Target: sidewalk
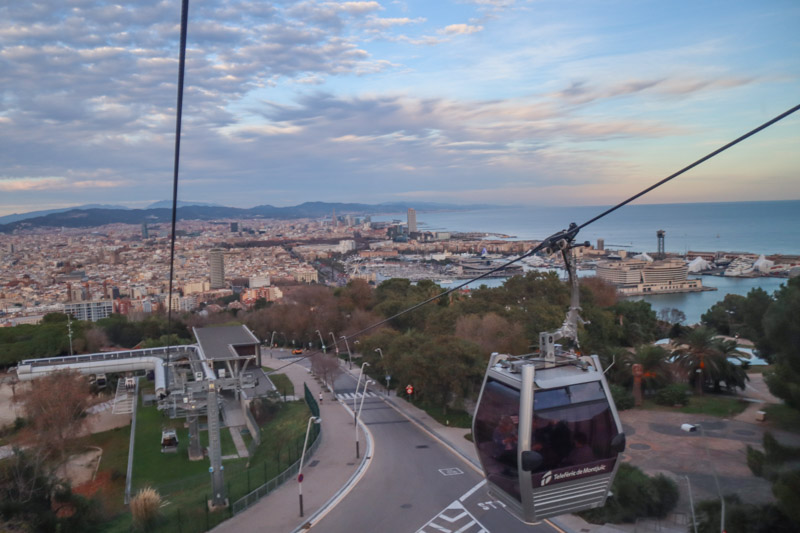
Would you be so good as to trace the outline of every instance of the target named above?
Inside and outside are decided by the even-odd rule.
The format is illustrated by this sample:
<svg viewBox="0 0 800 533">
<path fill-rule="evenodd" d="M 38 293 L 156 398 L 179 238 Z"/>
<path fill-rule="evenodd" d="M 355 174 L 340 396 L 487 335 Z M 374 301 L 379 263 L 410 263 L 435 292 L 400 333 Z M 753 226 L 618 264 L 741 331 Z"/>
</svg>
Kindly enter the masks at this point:
<svg viewBox="0 0 800 533">
<path fill-rule="evenodd" d="M 270 531 L 290 532 L 299 529 L 343 489 L 365 459 L 366 453 L 357 462 L 355 455 L 354 433 L 351 414 L 326 390 L 323 394 L 324 401 L 320 404 L 322 423 L 322 441 L 316 453 L 308 459 L 303 468 L 304 480 L 302 488 L 303 492 L 304 517 L 299 517 L 299 503 L 298 484 L 296 480 L 288 481 L 249 509 L 217 526 L 212 531 L 223 532 L 261 531 L 268 521 Z M 303 383 L 307 384 L 317 401 L 322 388 L 303 366 L 293 364 L 281 370 L 293 382 L 295 398 L 303 398 Z M 271 360 L 267 358 L 264 362 L 278 368 L 283 364 L 277 359 Z"/>
<path fill-rule="evenodd" d="M 746 382 L 746 386 L 745 390 L 741 395 L 752 402 L 743 412 L 733 418 L 737 420 L 751 423 L 756 421 L 757 412 L 762 410 L 768 404 L 779 404 L 784 402 L 771 394 L 764 380 L 763 374 L 757 373 L 751 373 L 747 376 L 751 379 Z"/>
</svg>

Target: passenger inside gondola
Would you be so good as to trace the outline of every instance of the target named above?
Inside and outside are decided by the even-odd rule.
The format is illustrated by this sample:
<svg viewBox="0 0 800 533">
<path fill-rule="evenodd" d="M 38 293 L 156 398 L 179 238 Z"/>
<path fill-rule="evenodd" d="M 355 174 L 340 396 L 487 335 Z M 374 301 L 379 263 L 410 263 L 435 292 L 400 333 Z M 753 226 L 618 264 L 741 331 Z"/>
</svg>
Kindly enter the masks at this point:
<svg viewBox="0 0 800 533">
<path fill-rule="evenodd" d="M 519 392 L 501 383 L 490 380 L 487 384 L 481 409 L 477 412 L 474 438 L 488 479 L 507 493 L 519 499 L 520 495 L 517 456 L 519 417 Z"/>
<path fill-rule="evenodd" d="M 562 463 L 563 466 L 567 466 L 591 463 L 596 460 L 595 454 L 589 444 L 587 435 L 580 431 L 576 431 L 575 433 L 572 451 L 567 456 Z"/>
<path fill-rule="evenodd" d="M 508 466 L 508 468 L 516 470 L 517 466 L 517 442 L 518 438 L 517 431 L 518 417 L 512 417 L 516 419 L 516 422 L 511 416 L 505 415 L 501 419 L 497 427 L 493 432 L 494 452 L 494 457 L 500 462 Z"/>
</svg>

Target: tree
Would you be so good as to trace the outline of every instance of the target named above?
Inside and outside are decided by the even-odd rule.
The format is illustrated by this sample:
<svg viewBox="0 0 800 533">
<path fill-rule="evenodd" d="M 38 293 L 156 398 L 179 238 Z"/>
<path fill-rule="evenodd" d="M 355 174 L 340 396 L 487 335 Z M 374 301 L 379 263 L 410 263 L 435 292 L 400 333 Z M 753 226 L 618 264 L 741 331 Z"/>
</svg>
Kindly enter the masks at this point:
<svg viewBox="0 0 800 533">
<path fill-rule="evenodd" d="M 92 404 L 88 381 L 84 376 L 75 371 L 60 371 L 35 380 L 27 390 L 18 393 L 17 401 L 21 403 L 28 425 L 22 440 L 57 466 L 66 459 L 71 441 L 87 424 L 86 411 Z"/>
<path fill-rule="evenodd" d="M 580 278 L 581 297 L 581 301 L 584 306 L 589 305 L 593 305 L 604 308 L 612 306 L 616 304 L 619 298 L 616 286 L 597 276 Z"/>
<path fill-rule="evenodd" d="M 522 327 L 495 313 L 488 313 L 484 316 L 472 315 L 462 316 L 457 319 L 455 326 L 455 335 L 460 338 L 471 341 L 480 346 L 486 355 L 495 352 L 513 354 L 521 354 L 527 352 L 529 343 L 524 336 Z"/>
<path fill-rule="evenodd" d="M 774 357 L 775 365 L 773 370 L 765 375 L 765 380 L 772 394 L 784 400 L 786 404 L 796 409 L 800 409 L 800 348 L 800 290 L 800 276 L 790 280 L 775 293 L 775 300 L 769 307 L 764 317 L 765 342 L 761 346 L 766 354 Z"/>
<path fill-rule="evenodd" d="M 337 295 L 339 299 L 339 307 L 346 312 L 351 312 L 358 309 L 363 310 L 369 310 L 374 304 L 375 297 L 372 287 L 363 279 L 356 278 L 349 281 L 347 285 L 338 291 Z"/>
<path fill-rule="evenodd" d="M 108 337 L 103 329 L 96 327 L 94 327 L 85 332 L 86 350 L 91 353 L 99 352 L 101 348 L 109 345 L 109 341 Z"/>
<path fill-rule="evenodd" d="M 714 331 L 707 327 L 701 326 L 691 330 L 683 337 L 679 339 L 680 345 L 673 353 L 679 366 L 685 370 L 688 374 L 690 382 L 694 383 L 696 394 L 702 395 L 704 383 L 709 382 L 713 383 L 715 391 L 719 391 L 721 382 L 725 382 L 728 388 L 736 387 L 744 388 L 747 377 L 740 365 L 733 364 L 730 359 L 738 358 L 742 355 L 736 349 L 736 341 L 727 341 L 716 338 Z"/>
<path fill-rule="evenodd" d="M 754 288 L 745 296 L 729 294 L 722 300 L 713 305 L 708 311 L 701 316 L 701 322 L 724 335 L 733 336 L 738 335 L 758 343 L 763 341 L 764 335 L 763 317 L 773 300 L 766 291 L 760 288 Z"/>
<path fill-rule="evenodd" d="M 320 377 L 324 383 L 329 384 L 332 386 L 337 376 L 342 373 L 339 359 L 333 356 L 319 353 L 311 357 L 311 368 L 315 375 Z"/>
<path fill-rule="evenodd" d="M 68 484 L 57 478 L 35 448 L 20 449 L 16 447 L 12 455 L 0 462 L 0 531 L 37 531 L 88 532 L 97 531 L 102 518 L 96 502 L 84 498 L 72 492 Z M 69 509 L 70 513 L 58 514 L 61 509 Z"/>
<path fill-rule="evenodd" d="M 641 364 L 643 368 L 642 384 L 644 390 L 649 390 L 654 391 L 668 384 L 672 381 L 672 371 L 671 366 L 668 360 L 669 354 L 665 349 L 660 346 L 654 345 L 642 345 L 637 348 L 635 352 L 627 352 L 621 364 L 628 370 L 628 375 L 632 375 L 632 366 L 635 364 Z"/>
<path fill-rule="evenodd" d="M 642 300 L 638 301 L 633 301 L 625 300 L 617 303 L 611 309 L 615 314 L 621 329 L 621 341 L 628 346 L 634 346 L 651 342 L 655 340 L 658 329 L 656 314 L 649 303 Z"/>
<path fill-rule="evenodd" d="M 686 316 L 684 312 L 679 309 L 675 308 L 661 308 L 657 314 L 658 320 L 672 324 L 678 324 L 683 322 L 686 320 Z"/>
</svg>

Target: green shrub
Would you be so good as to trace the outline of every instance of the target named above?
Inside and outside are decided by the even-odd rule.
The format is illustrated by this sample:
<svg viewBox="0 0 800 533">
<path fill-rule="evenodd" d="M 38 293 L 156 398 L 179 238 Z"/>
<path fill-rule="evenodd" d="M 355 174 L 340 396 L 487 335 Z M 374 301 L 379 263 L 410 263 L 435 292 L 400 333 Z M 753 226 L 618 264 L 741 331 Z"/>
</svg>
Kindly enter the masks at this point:
<svg viewBox="0 0 800 533">
<path fill-rule="evenodd" d="M 620 411 L 632 408 L 634 407 L 634 399 L 632 393 L 628 391 L 625 387 L 615 384 L 611 384 L 610 388 L 612 396 L 618 410 Z"/>
<path fill-rule="evenodd" d="M 578 514 L 589 522 L 600 524 L 609 523 L 631 523 L 641 517 L 663 518 L 676 506 L 679 496 L 677 485 L 669 479 L 662 475 L 650 477 L 636 467 L 622 462 L 619 467 L 615 480 L 612 486 L 613 497 L 608 498 L 604 507 L 590 510 Z"/>
<path fill-rule="evenodd" d="M 735 494 L 730 494 L 724 496 L 726 504 L 725 531 L 729 533 L 793 533 L 797 531 L 796 523 L 777 506 L 773 504 L 758 505 L 745 503 Z M 698 526 L 698 533 L 717 533 L 720 528 L 720 503 L 718 499 L 700 501 L 696 506 Z"/>
<path fill-rule="evenodd" d="M 655 402 L 660 405 L 670 406 L 674 406 L 678 405 L 683 406 L 687 405 L 689 401 L 688 387 L 684 384 L 671 384 L 658 391 L 655 398 Z"/>
<path fill-rule="evenodd" d="M 756 476 L 763 477 L 764 471 L 765 454 L 762 452 L 748 445 L 746 451 L 746 462 L 752 473 Z"/>
</svg>

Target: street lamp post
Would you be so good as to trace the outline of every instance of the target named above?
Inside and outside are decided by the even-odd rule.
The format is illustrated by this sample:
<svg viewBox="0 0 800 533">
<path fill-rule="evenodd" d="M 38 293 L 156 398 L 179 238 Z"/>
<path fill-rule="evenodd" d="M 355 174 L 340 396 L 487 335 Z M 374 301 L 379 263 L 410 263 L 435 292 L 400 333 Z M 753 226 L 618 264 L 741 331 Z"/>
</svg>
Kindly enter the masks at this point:
<svg viewBox="0 0 800 533">
<path fill-rule="evenodd" d="M 299 501 L 300 517 L 304 517 L 303 504 L 303 499 L 302 488 L 303 476 L 302 472 L 310 429 L 312 422 L 319 425 L 321 422 L 321 418 L 313 416 L 309 417 L 302 454 L 301 456 L 298 477 L 298 485 Z"/>
<path fill-rule="evenodd" d="M 344 340 L 346 345 L 347 353 L 348 351 L 349 368 L 352 369 L 352 355 L 347 338 L 346 336 L 341 336 L 340 338 Z"/>
<path fill-rule="evenodd" d="M 321 346 L 323 353 L 326 353 L 326 347 L 324 343 L 324 340 L 320 331 L 321 330 L 316 330 L 316 334 L 317 333 L 319 337 L 321 342 Z"/>
<path fill-rule="evenodd" d="M 336 357 L 338 358 L 339 354 L 338 343 L 337 345 L 336 339 L 333 332 L 331 330 L 329 333 L 331 336 L 334 344 Z"/>
<path fill-rule="evenodd" d="M 706 439 L 704 428 L 702 424 L 681 424 L 681 430 L 688 432 L 695 432 L 698 426 L 700 430 L 703 444 L 705 449 L 707 462 L 711 468 L 714 478 L 721 506 L 720 529 L 720 533 L 725 533 L 725 503 L 715 466 L 712 461 Z"/>
<path fill-rule="evenodd" d="M 271 336 L 270 343 L 270 357 L 273 358 L 273 351 L 274 341 L 274 337 L 277 332 L 275 331 L 273 331 Z"/>
<path fill-rule="evenodd" d="M 353 403 L 354 421 L 356 418 L 356 406 L 358 390 L 360 386 L 361 377 L 363 376 L 364 372 L 364 367 L 366 366 L 370 366 L 368 362 L 364 362 L 361 367 L 361 372 L 360 372 L 358 380 L 356 389 L 354 395 Z"/>
<path fill-rule="evenodd" d="M 389 391 L 389 385 L 390 375 L 384 365 L 384 371 L 386 371 L 386 393 L 388 397 Z M 379 353 L 380 357 L 383 362 L 384 357 L 381 348 L 376 348 L 374 351 Z"/>
<path fill-rule="evenodd" d="M 367 388 L 370 383 L 375 383 L 371 380 L 365 380 L 364 395 L 362 396 L 358 411 L 353 413 L 356 414 L 355 432 L 356 454 L 356 459 L 360 458 L 359 443 L 358 420 L 360 417 L 361 410 L 363 407 L 364 400 L 367 390 Z"/>
<path fill-rule="evenodd" d="M 692 515 L 692 521 L 693 525 L 694 533 L 697 533 L 697 525 L 694 507 L 693 498 L 690 480 L 687 474 L 685 478 L 687 482 L 688 492 L 690 503 L 690 507 Z"/>
</svg>

